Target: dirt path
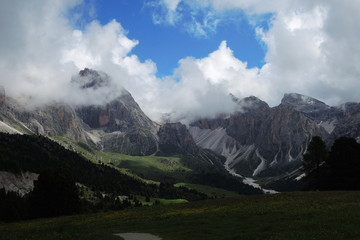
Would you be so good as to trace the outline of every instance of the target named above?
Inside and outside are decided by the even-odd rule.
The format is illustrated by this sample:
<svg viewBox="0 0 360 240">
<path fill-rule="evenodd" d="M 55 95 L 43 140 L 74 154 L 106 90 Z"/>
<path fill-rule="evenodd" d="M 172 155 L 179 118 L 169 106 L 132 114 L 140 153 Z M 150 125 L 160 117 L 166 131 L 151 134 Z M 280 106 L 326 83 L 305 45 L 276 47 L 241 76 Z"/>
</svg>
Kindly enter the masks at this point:
<svg viewBox="0 0 360 240">
<path fill-rule="evenodd" d="M 114 235 L 122 237 L 125 240 L 161 240 L 161 238 L 157 236 L 151 234 L 145 233 L 119 233 L 121 234 L 116 234 Z"/>
</svg>

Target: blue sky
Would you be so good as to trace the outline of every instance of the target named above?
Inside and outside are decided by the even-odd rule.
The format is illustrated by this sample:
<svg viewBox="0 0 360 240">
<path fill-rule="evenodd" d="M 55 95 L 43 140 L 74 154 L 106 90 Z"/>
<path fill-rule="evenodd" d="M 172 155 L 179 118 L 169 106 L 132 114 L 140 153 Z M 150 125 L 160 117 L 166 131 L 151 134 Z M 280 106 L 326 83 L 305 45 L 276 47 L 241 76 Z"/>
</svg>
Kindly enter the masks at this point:
<svg viewBox="0 0 360 240">
<path fill-rule="evenodd" d="M 116 97 L 122 88 L 127 89 L 145 112 L 154 120 L 161 121 L 163 114 L 170 114 L 174 121 L 185 119 L 189 120 L 201 117 L 210 117 L 234 111 L 234 104 L 229 97 L 230 93 L 240 98 L 255 96 L 274 106 L 278 105 L 285 93 L 298 93 L 313 97 L 334 106 L 349 101 L 360 102 L 360 70 L 359 66 L 360 58 L 360 0 L 337 1 L 319 0 L 65 0 L 58 1 L 40 0 L 25 0 L 0 1 L 0 82 L 9 96 L 30 96 L 33 102 L 64 101 L 70 104 L 103 104 Z M 71 84 L 71 77 L 86 67 L 105 72 L 112 77 L 112 86 L 90 93 L 78 92 Z"/>
<path fill-rule="evenodd" d="M 151 1 L 147 0 L 98 0 L 90 2 L 95 5 L 96 11 L 95 18 L 103 24 L 105 24 L 114 19 L 120 23 L 128 32 L 127 36 L 131 39 L 135 39 L 139 41 L 139 45 L 134 48 L 132 53 L 137 55 L 143 61 L 150 59 L 157 64 L 158 71 L 157 73 L 158 77 L 162 77 L 173 74 L 173 70 L 178 67 L 178 60 L 188 57 L 202 58 L 217 49 L 222 41 L 226 40 L 228 45 L 233 51 L 235 56 L 241 60 L 248 63 L 248 67 L 263 67 L 266 47 L 255 34 L 255 26 L 249 23 L 243 12 L 239 10 L 228 14 L 232 16 L 232 21 L 224 21 L 217 26 L 216 32 L 211 32 L 206 36 L 196 36 L 186 30 L 184 24 L 187 23 L 186 17 L 175 25 L 163 24 L 155 24 L 152 16 L 158 9 L 150 5 Z M 260 21 L 256 27 L 268 28 L 268 23 L 272 15 L 268 14 L 262 16 L 262 21 Z M 200 13 L 197 17 L 202 18 L 204 14 Z"/>
</svg>

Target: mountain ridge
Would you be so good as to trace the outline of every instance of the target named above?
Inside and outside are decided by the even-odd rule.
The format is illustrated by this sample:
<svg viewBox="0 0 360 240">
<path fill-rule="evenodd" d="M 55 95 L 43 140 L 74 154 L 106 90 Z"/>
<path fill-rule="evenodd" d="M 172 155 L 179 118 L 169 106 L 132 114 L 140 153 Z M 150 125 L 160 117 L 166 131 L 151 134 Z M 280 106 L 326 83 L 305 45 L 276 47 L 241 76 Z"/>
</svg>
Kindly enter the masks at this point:
<svg viewBox="0 0 360 240">
<path fill-rule="evenodd" d="M 80 104 L 72 106 L 64 103 L 48 103 L 30 110 L 14 99 L 7 96 L 4 89 L 0 87 L 0 131 L 15 133 L 40 134 L 48 137 L 63 136 L 95 146 L 100 151 L 116 152 L 133 155 L 155 155 L 160 153 L 173 154 L 185 153 L 202 158 L 206 158 L 203 149 L 211 150 L 212 154 L 226 157 L 222 163 L 225 170 L 239 174 L 245 178 L 262 178 L 266 177 L 276 178 L 294 173 L 302 167 L 302 155 L 306 152 L 307 146 L 313 136 L 320 136 L 330 144 L 336 138 L 343 135 L 354 137 L 360 140 L 360 103 L 346 103 L 337 107 L 331 107 L 314 98 L 295 93 L 285 94 L 279 106 L 271 107 L 265 102 L 254 96 L 240 99 L 233 95 L 228 96 L 239 106 L 232 114 L 221 114 L 217 117 L 196 120 L 187 126 L 180 123 L 170 123 L 159 124 L 152 121 L 141 109 L 129 92 L 125 89 L 121 89 L 118 93 L 118 97 L 101 104 Z M 112 79 L 105 73 L 86 68 L 71 79 L 73 85 L 83 91 L 94 90 L 111 87 Z"/>
</svg>

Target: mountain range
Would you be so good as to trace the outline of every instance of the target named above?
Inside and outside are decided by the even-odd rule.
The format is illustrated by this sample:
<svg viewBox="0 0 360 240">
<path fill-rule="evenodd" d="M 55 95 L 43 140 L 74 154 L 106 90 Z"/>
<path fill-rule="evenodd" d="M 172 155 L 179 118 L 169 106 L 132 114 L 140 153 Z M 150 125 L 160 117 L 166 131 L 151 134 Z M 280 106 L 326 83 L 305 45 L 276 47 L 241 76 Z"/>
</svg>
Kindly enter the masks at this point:
<svg viewBox="0 0 360 240">
<path fill-rule="evenodd" d="M 91 104 L 73 105 L 57 102 L 51 102 L 35 107 L 28 107 L 24 102 L 6 95 L 6 89 L 0 88 L 0 131 L 9 133 L 30 134 L 38 134 L 52 138 L 59 136 L 79 142 L 99 151 L 118 153 L 137 156 L 173 156 L 181 154 L 186 154 L 193 157 L 194 161 L 202 161 L 212 164 L 214 168 L 220 168 L 232 175 L 240 178 L 243 182 L 259 188 L 254 179 L 258 181 L 266 179 L 267 183 L 285 179 L 289 182 L 298 182 L 301 178 L 302 157 L 313 136 L 320 136 L 330 146 L 336 138 L 343 136 L 353 137 L 360 141 L 360 103 L 345 103 L 339 106 L 332 107 L 314 98 L 295 93 L 285 94 L 279 106 L 271 107 L 265 102 L 253 96 L 242 99 L 228 95 L 239 106 L 237 110 L 230 114 L 221 114 L 217 117 L 196 120 L 187 125 L 178 122 L 160 123 L 154 122 L 143 112 L 130 93 L 124 89 L 119 92 L 117 97 L 105 103 L 98 105 Z M 91 89 L 97 89 L 108 86 L 113 79 L 105 73 L 85 68 L 71 80 L 74 87 L 84 91 Z M 276 188 L 276 184 L 271 186 Z"/>
</svg>

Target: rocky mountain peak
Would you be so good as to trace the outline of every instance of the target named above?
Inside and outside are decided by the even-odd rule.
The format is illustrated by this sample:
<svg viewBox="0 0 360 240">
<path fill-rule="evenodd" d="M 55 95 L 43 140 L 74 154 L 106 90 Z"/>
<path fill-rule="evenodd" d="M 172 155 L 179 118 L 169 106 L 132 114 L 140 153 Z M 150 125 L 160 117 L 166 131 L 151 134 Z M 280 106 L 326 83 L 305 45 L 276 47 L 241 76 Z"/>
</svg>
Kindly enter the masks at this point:
<svg viewBox="0 0 360 240">
<path fill-rule="evenodd" d="M 265 102 L 258 98 L 254 96 L 249 96 L 251 97 L 247 97 L 242 99 L 237 103 L 243 106 L 243 107 L 245 111 L 254 110 L 254 109 L 261 110 L 269 109 L 269 105 Z"/>
<path fill-rule="evenodd" d="M 84 68 L 86 69 L 81 70 L 78 75 L 72 77 L 72 83 L 76 84 L 77 85 L 82 89 L 86 89 L 91 88 L 95 90 L 102 87 L 109 86 L 111 81 L 111 80 L 110 76 L 103 72 L 94 70 L 88 68 Z"/>
<path fill-rule="evenodd" d="M 235 103 L 240 106 L 240 110 L 244 112 L 245 112 L 256 109 L 269 109 L 269 105 L 265 102 L 258 98 L 254 96 L 252 96 L 246 97 L 241 99 L 232 94 L 230 94 L 230 96 Z"/>
<path fill-rule="evenodd" d="M 360 112 L 360 103 L 352 102 L 346 102 L 348 103 L 341 104 L 338 108 L 344 112 L 346 116 L 347 115 L 351 115 L 355 113 Z"/>
<path fill-rule="evenodd" d="M 289 93 L 284 95 L 283 99 L 281 100 L 281 104 L 289 106 L 293 108 L 298 111 L 308 113 L 310 112 L 328 109 L 331 108 L 323 102 L 320 101 L 314 98 L 303 95 L 296 93 Z"/>
<path fill-rule="evenodd" d="M 195 154 L 199 152 L 199 149 L 196 144 L 193 138 L 189 132 L 186 126 L 178 122 L 176 123 L 167 123 L 160 127 L 158 134 L 160 146 L 162 151 L 166 153 L 169 149 L 176 152 L 188 152 L 192 154 Z"/>
</svg>

